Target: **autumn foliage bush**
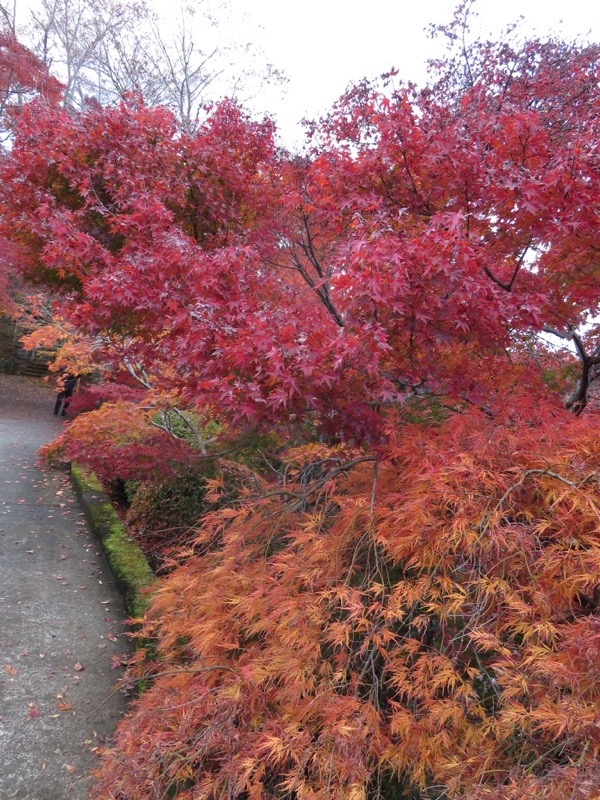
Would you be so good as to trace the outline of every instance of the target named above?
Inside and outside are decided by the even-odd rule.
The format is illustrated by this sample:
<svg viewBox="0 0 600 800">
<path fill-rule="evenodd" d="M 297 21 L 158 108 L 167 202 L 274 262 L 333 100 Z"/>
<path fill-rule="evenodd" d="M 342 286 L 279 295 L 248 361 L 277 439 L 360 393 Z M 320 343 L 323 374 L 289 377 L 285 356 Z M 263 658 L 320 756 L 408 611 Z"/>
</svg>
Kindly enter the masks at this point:
<svg viewBox="0 0 600 800">
<path fill-rule="evenodd" d="M 151 414 L 130 403 L 119 401 L 114 403 L 106 402 L 98 409 L 79 415 L 58 437 L 41 449 L 41 456 L 50 462 L 64 460 L 79 462 L 93 470 L 102 481 L 145 479 L 154 477 L 158 472 L 163 476 L 175 475 L 191 465 L 197 458 L 197 453 L 185 440 L 172 438 L 164 431 L 152 425 Z"/>
<path fill-rule="evenodd" d="M 188 545 L 195 537 L 195 529 L 200 519 L 206 511 L 205 494 L 206 496 L 205 476 L 200 470 L 190 469 L 177 476 L 169 478 L 158 477 L 153 480 L 135 481 L 130 494 L 130 500 L 126 513 L 127 529 L 140 545 L 153 569 L 159 571 L 164 568 L 166 559 L 176 551 Z"/>
<path fill-rule="evenodd" d="M 216 464 L 212 459 L 191 467 L 180 469 L 179 474 L 170 478 L 159 476 L 140 482 L 134 482 L 125 518 L 129 532 L 137 540 L 153 568 L 161 575 L 180 563 L 182 551 L 187 553 L 194 542 L 205 515 L 219 508 L 233 506 L 260 489 L 267 490 L 269 485 L 261 474 L 254 472 L 242 463 L 228 459 L 220 459 Z M 219 495 L 207 494 L 209 485 L 219 484 Z"/>
<path fill-rule="evenodd" d="M 159 659 L 137 667 L 153 684 L 118 730 L 119 747 L 107 753 L 99 796 L 117 798 L 242 796 L 247 797 L 361 797 L 379 790 L 386 796 L 497 798 L 511 797 L 590 798 L 600 791 L 598 708 L 600 685 L 598 603 L 600 559 L 598 470 L 600 451 L 596 420 L 575 420 L 556 408 L 537 421 L 493 419 L 473 410 L 431 428 L 411 424 L 393 429 L 384 457 L 377 463 L 367 458 L 347 471 L 333 467 L 308 491 L 298 482 L 206 516 L 196 539 L 194 554 L 160 585 L 143 632 L 156 638 Z"/>
</svg>

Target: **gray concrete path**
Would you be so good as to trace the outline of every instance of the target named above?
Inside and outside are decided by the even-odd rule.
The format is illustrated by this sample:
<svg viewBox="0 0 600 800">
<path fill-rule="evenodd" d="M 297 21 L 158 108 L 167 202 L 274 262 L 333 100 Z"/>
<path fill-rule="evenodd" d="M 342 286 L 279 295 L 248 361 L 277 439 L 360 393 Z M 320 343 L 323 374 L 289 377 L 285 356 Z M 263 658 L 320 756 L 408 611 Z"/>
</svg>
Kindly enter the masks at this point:
<svg viewBox="0 0 600 800">
<path fill-rule="evenodd" d="M 94 539 L 89 531 L 66 474 L 36 468 L 36 450 L 59 432 L 64 421 L 52 415 L 53 392 L 36 380 L 0 375 L 0 800 L 84 800 L 88 795 L 88 777 L 97 762 L 97 751 L 112 733 L 125 705 L 124 696 L 114 687 L 121 672 L 114 667 L 129 647 L 124 625 L 125 611 Z"/>
</svg>

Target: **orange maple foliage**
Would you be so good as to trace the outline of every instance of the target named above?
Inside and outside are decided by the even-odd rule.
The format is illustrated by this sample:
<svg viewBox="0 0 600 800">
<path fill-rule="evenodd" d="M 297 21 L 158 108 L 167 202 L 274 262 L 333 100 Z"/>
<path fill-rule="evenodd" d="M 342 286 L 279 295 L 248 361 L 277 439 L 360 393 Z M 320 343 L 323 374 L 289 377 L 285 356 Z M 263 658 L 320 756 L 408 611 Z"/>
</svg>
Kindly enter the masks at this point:
<svg viewBox="0 0 600 800">
<path fill-rule="evenodd" d="M 537 421 L 493 418 L 472 410 L 431 428 L 413 425 L 398 426 L 380 463 L 360 458 L 353 468 L 331 465 L 307 487 L 301 480 L 206 517 L 192 555 L 165 580 L 155 596 L 141 635 L 156 640 L 156 657 L 146 660 L 140 651 L 135 673 L 152 683 L 118 731 L 118 747 L 106 753 L 97 797 L 125 800 L 174 795 L 180 800 L 225 797 L 362 798 L 368 796 L 475 798 L 534 797 L 581 800 L 600 793 L 598 705 L 600 698 L 600 627 L 597 611 L 600 594 L 600 447 L 595 420 L 546 409 Z"/>
</svg>

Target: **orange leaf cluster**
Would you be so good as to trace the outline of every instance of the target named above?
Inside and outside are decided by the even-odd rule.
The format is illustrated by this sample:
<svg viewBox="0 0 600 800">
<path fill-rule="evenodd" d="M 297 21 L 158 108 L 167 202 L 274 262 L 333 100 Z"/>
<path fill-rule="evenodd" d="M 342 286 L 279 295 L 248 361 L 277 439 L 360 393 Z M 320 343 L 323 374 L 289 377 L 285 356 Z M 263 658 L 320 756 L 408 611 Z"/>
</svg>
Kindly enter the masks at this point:
<svg viewBox="0 0 600 800">
<path fill-rule="evenodd" d="M 155 795 L 188 800 L 203 798 L 360 798 L 381 792 L 399 797 L 584 799 L 600 793 L 598 706 L 600 701 L 600 488 L 600 445 L 593 417 L 575 420 L 564 411 L 537 423 L 502 422 L 471 411 L 433 428 L 403 426 L 378 464 L 365 460 L 348 469 L 333 468 L 311 484 L 293 483 L 205 517 L 193 554 L 164 581 L 153 601 L 142 635 L 157 641 L 157 659 L 139 662 L 135 672 L 151 684 L 119 729 L 116 747 L 108 753 L 99 780 L 98 797 L 136 800 Z"/>
</svg>

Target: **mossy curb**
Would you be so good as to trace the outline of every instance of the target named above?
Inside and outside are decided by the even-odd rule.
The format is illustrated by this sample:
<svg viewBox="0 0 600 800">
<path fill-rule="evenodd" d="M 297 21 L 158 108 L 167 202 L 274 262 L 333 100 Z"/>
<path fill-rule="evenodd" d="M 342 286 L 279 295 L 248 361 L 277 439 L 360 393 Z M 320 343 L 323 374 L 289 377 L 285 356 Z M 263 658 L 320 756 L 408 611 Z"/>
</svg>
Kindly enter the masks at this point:
<svg viewBox="0 0 600 800">
<path fill-rule="evenodd" d="M 148 601 L 145 591 L 157 580 L 140 547 L 126 532 L 108 497 L 104 492 L 96 476 L 74 463 L 71 466 L 71 479 L 88 523 L 100 542 L 119 589 L 123 595 L 127 611 L 133 618 L 139 618 L 145 613 Z"/>
</svg>

